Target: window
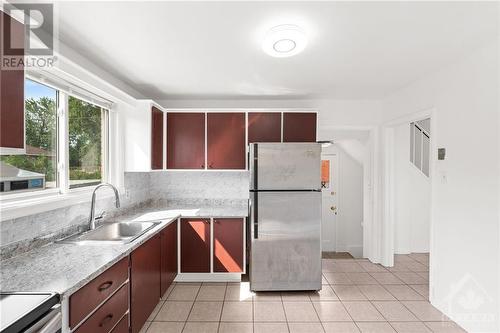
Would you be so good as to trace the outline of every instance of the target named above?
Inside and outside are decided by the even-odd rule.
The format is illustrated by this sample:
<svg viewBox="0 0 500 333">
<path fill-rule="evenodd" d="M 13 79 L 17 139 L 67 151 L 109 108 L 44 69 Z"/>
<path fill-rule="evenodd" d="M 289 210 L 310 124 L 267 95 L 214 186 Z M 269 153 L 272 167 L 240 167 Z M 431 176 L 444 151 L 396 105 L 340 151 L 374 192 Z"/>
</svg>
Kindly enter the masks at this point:
<svg viewBox="0 0 500 333">
<path fill-rule="evenodd" d="M 30 79 L 25 79 L 25 153 L 0 156 L 1 170 L 1 195 L 6 196 L 16 193 L 39 190 L 59 189 L 60 193 L 72 188 L 96 185 L 106 180 L 106 174 L 108 143 L 108 110 L 88 101 L 80 95 L 76 97 L 62 89 L 53 88 L 54 85 L 48 86 Z"/>
<path fill-rule="evenodd" d="M 410 123 L 410 161 L 421 171 L 428 177 L 430 168 L 430 118 Z"/>
<path fill-rule="evenodd" d="M 57 91 L 49 87 L 30 80 L 25 80 L 25 154 L 15 155 L 6 155 L 0 156 L 3 192 L 18 190 L 52 188 L 57 188 Z"/>
<path fill-rule="evenodd" d="M 324 189 L 328 189 L 330 186 L 330 160 L 322 160 L 321 163 L 321 188 Z"/>
<path fill-rule="evenodd" d="M 98 184 L 102 181 L 103 169 L 103 135 L 103 128 L 102 124 L 106 122 L 104 118 L 106 110 L 87 102 L 81 100 L 75 97 L 70 96 L 68 102 L 69 110 L 69 180 L 70 188 L 86 186 Z"/>
</svg>

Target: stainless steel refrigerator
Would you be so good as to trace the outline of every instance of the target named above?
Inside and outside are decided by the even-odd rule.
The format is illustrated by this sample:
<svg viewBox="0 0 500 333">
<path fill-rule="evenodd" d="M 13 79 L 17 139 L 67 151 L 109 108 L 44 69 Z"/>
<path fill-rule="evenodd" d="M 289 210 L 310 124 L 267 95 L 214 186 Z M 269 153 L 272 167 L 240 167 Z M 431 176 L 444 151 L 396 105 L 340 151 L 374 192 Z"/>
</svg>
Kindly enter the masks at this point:
<svg viewBox="0 0 500 333">
<path fill-rule="evenodd" d="M 252 291 L 304 290 L 321 290 L 321 214 L 320 163 L 321 145 L 316 143 L 255 143 L 250 145 L 249 161 L 251 181 L 250 186 L 250 215 L 249 219 L 250 253 L 249 271 L 250 287 Z"/>
</svg>

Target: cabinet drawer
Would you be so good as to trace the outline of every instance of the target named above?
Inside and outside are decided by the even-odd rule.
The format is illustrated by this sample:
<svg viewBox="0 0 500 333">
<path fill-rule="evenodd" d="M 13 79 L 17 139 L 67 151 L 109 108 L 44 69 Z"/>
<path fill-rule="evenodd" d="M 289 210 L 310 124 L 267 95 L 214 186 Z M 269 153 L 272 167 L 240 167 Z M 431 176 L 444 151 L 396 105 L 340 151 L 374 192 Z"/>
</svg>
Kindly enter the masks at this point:
<svg viewBox="0 0 500 333">
<path fill-rule="evenodd" d="M 108 300 L 91 316 L 74 332 L 76 333 L 108 333 L 122 317 L 126 312 L 128 308 L 128 284 L 126 284 L 115 294 Z"/>
<path fill-rule="evenodd" d="M 110 295 L 122 285 L 128 279 L 128 256 L 117 263 L 70 296 L 69 303 L 70 311 L 70 328 L 74 328 L 82 320 Z"/>
<path fill-rule="evenodd" d="M 124 316 L 123 317 L 120 321 L 113 329 L 111 332 L 112 333 L 128 333 L 129 331 L 129 316 L 128 314 Z"/>
</svg>

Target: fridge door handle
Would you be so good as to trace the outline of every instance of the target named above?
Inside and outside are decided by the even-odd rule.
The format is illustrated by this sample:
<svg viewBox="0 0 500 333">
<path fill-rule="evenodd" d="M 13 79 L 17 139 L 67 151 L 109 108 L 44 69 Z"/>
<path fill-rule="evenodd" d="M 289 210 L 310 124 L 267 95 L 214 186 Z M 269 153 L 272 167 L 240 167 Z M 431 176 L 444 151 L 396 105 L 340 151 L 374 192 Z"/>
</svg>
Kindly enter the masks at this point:
<svg viewBox="0 0 500 333">
<path fill-rule="evenodd" d="M 258 144 L 254 143 L 256 144 L 253 144 L 253 152 L 254 154 L 253 159 L 253 163 L 254 169 L 253 167 L 254 175 L 253 173 L 254 179 L 253 178 L 254 185 L 254 191 L 255 189 L 254 195 L 253 216 L 252 216 L 254 232 L 254 239 L 258 239 L 258 184 Z"/>
<path fill-rule="evenodd" d="M 254 235 L 254 239 L 258 239 L 258 192 L 255 192 L 254 195 L 254 203 L 252 220 L 253 220 Z"/>
</svg>

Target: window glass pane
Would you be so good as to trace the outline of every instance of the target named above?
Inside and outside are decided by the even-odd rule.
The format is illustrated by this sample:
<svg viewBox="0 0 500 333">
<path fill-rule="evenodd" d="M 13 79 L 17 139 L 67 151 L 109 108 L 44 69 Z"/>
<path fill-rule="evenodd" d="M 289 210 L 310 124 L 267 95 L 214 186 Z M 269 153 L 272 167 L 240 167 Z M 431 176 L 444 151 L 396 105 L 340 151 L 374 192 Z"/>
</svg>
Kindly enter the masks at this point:
<svg viewBox="0 0 500 333">
<path fill-rule="evenodd" d="M 430 160 L 430 138 L 425 135 L 423 135 L 423 143 L 422 150 L 423 148 L 422 157 L 422 172 L 427 176 L 429 176 Z"/>
<path fill-rule="evenodd" d="M 103 115 L 104 110 L 99 107 L 71 96 L 69 96 L 69 163 L 69 172 L 70 188 L 86 186 L 98 184 L 102 181 L 103 155 L 102 143 Z"/>
<path fill-rule="evenodd" d="M 321 163 L 321 185 L 323 189 L 328 189 L 330 186 L 330 161 L 328 160 L 322 160 Z"/>
<path fill-rule="evenodd" d="M 6 193 L 9 192 L 14 193 L 19 190 L 33 190 L 57 187 L 56 170 L 57 162 L 57 158 L 56 154 L 57 150 L 57 122 L 56 111 L 57 91 L 39 83 L 27 79 L 25 82 L 25 116 L 26 154 L 20 155 L 6 155 L 0 156 L 1 164 L 1 174 L 2 192 Z"/>
<path fill-rule="evenodd" d="M 421 130 L 416 127 L 415 126 L 414 132 L 415 130 L 414 141 L 415 152 L 414 159 L 414 163 L 417 167 L 417 168 L 421 169 L 421 157 L 422 152 L 421 148 L 422 144 L 422 134 Z"/>
</svg>

